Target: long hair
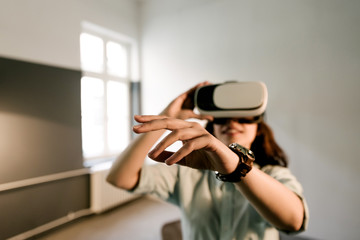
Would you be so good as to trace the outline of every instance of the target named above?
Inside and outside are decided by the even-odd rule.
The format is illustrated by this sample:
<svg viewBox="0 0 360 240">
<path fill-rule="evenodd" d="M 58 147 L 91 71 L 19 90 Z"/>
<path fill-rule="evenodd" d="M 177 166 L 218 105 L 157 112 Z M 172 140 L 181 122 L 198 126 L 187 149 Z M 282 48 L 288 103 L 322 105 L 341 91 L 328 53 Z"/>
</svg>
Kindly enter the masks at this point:
<svg viewBox="0 0 360 240">
<path fill-rule="evenodd" d="M 275 140 L 274 135 L 270 127 L 263 121 L 258 123 L 256 136 L 254 140 L 251 145 L 251 149 L 254 153 L 255 157 L 255 162 L 262 167 L 266 165 L 277 165 L 281 166 L 286 167 L 288 166 L 288 162 L 286 154 L 284 152 Z M 213 127 L 213 122 L 208 122 L 206 126 L 206 130 L 213 134 L 214 134 Z"/>
</svg>

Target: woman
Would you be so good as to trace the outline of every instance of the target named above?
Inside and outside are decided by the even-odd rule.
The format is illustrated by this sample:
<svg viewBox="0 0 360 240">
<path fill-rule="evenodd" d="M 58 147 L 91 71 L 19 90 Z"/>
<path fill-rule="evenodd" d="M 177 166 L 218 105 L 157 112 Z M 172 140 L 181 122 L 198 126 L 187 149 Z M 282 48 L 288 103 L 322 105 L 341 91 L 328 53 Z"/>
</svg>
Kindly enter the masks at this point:
<svg viewBox="0 0 360 240">
<path fill-rule="evenodd" d="M 153 194 L 180 207 L 182 214 L 182 229 L 184 239 L 279 239 L 278 229 L 285 232 L 297 232 L 305 229 L 307 216 L 306 205 L 303 199 L 301 186 L 286 167 L 286 159 L 283 153 L 274 140 L 271 131 L 261 119 L 250 118 L 242 119 L 215 119 L 210 116 L 200 116 L 193 112 L 192 108 L 186 105 L 196 89 L 209 83 L 204 82 L 187 91 L 178 97 L 158 116 L 135 116 L 135 120 L 141 124 L 133 127 L 134 131 L 140 134 L 119 157 L 113 166 L 107 179 L 110 183 L 118 187 L 139 193 L 146 193 Z M 238 155 L 227 146 L 232 143 L 237 143 L 248 149 L 253 149 L 255 153 L 254 167 L 239 181 L 233 182 L 224 182 L 219 180 L 219 176 L 227 176 L 236 170 L 240 161 Z M 183 145 L 175 154 L 164 150 L 177 140 L 183 141 Z M 196 122 L 184 121 L 189 118 L 208 119 L 209 123 L 206 129 Z M 155 161 L 166 163 L 148 166 L 143 166 L 146 155 Z M 167 129 L 172 132 L 164 138 L 149 152 L 152 147 Z"/>
</svg>

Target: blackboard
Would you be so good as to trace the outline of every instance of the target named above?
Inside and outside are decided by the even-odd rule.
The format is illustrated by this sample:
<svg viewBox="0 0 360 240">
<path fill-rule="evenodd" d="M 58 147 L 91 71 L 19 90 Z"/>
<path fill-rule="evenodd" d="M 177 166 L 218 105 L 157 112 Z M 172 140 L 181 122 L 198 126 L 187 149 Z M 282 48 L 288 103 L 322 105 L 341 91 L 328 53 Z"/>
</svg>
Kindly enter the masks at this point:
<svg viewBox="0 0 360 240">
<path fill-rule="evenodd" d="M 0 58 L 0 184 L 77 169 L 83 168 L 81 133 L 81 71 L 4 58 Z"/>
</svg>

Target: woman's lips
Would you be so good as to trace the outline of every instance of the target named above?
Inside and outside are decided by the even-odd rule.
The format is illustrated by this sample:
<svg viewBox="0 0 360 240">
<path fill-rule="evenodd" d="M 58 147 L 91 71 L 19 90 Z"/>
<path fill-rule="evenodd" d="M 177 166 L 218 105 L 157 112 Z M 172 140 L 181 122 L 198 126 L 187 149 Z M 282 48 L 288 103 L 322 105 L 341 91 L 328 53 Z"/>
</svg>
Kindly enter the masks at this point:
<svg viewBox="0 0 360 240">
<path fill-rule="evenodd" d="M 231 136 L 235 135 L 240 134 L 243 132 L 235 129 L 228 129 L 222 132 L 225 134 Z"/>
</svg>

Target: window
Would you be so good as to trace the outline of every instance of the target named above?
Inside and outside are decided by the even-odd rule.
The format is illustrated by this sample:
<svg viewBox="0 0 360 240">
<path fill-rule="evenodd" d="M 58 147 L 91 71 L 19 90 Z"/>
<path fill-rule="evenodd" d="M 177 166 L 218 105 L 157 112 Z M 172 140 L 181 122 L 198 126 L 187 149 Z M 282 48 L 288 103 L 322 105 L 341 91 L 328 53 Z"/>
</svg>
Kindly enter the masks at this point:
<svg viewBox="0 0 360 240">
<path fill-rule="evenodd" d="M 125 42 L 105 36 L 85 32 L 80 35 L 80 49 L 81 65 L 83 72 L 83 76 L 81 82 L 82 131 L 83 151 L 85 160 L 111 157 L 118 154 L 126 147 L 130 140 L 130 114 L 131 110 L 130 101 L 130 56 L 131 46 Z"/>
</svg>

